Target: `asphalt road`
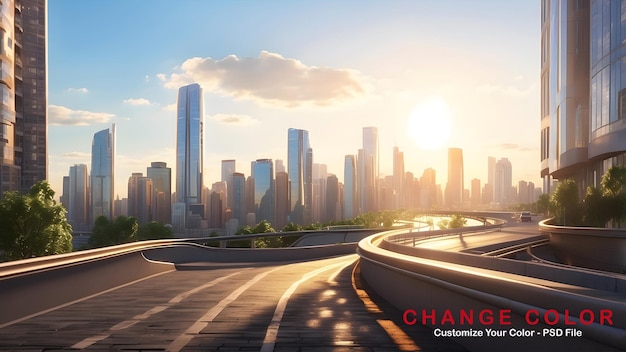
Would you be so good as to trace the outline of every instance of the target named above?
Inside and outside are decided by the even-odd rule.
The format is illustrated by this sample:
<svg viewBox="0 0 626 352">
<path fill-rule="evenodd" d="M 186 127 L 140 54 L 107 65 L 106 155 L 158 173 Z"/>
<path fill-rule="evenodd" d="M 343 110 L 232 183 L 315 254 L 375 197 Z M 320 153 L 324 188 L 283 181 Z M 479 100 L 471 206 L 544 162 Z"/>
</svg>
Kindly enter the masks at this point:
<svg viewBox="0 0 626 352">
<path fill-rule="evenodd" d="M 399 311 L 364 290 L 366 283 L 360 283 L 358 272 L 353 276 L 357 255 L 350 255 L 333 258 L 291 263 L 273 263 L 253 266 L 203 263 L 181 266 L 174 270 L 102 293 L 23 320 L 0 329 L 0 350 L 28 351 L 86 349 L 90 350 L 247 351 L 386 351 L 411 350 L 436 351 L 464 351 L 462 347 L 449 340 L 434 337 L 430 328 L 404 325 Z"/>
</svg>

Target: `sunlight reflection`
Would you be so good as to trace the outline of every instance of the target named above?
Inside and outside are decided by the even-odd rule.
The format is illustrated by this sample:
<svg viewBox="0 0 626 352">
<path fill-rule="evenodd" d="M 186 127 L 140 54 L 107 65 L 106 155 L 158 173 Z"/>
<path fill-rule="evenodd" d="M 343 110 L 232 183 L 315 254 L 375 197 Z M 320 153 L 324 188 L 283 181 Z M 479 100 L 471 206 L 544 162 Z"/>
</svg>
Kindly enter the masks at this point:
<svg viewBox="0 0 626 352">
<path fill-rule="evenodd" d="M 344 298 L 339 298 L 337 301 L 338 304 L 344 304 L 348 301 Z"/>
<path fill-rule="evenodd" d="M 336 295 L 336 291 L 334 290 L 329 290 L 331 289 L 324 291 L 322 294 L 322 299 L 321 297 L 320 301 L 324 301 L 330 298 L 331 297 Z"/>
<path fill-rule="evenodd" d="M 311 319 L 307 321 L 307 327 L 312 328 L 318 328 L 320 325 L 320 323 L 318 319 Z"/>
<path fill-rule="evenodd" d="M 349 322 L 339 322 L 334 325 L 334 329 L 341 330 L 350 329 L 351 325 Z"/>
<path fill-rule="evenodd" d="M 326 318 L 333 317 L 333 311 L 329 309 L 324 309 L 319 312 L 319 317 L 322 318 Z"/>
</svg>

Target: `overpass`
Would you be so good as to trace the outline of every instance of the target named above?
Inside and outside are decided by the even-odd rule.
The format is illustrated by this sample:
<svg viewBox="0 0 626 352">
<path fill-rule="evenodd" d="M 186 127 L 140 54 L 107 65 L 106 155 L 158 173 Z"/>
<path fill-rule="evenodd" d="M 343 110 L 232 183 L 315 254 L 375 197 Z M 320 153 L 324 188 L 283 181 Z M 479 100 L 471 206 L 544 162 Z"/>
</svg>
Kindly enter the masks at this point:
<svg viewBox="0 0 626 352">
<path fill-rule="evenodd" d="M 529 346 L 536 350 L 624 350 L 624 306 L 623 276 L 559 268 L 543 264 L 517 261 L 479 254 L 493 252 L 493 245 L 483 241 L 491 235 L 507 246 L 519 246 L 519 235 L 537 240 L 537 227 L 507 226 L 502 229 L 482 228 L 479 234 L 430 232 L 414 233 L 407 229 L 371 235 L 358 243 L 317 245 L 299 248 L 255 249 L 208 248 L 189 240 L 149 241 L 69 254 L 2 264 L 0 270 L 0 349 L 31 350 L 87 349 L 96 350 L 330 350 L 494 350 L 528 350 Z M 509 311 L 511 325 L 484 324 L 476 318 L 472 325 L 454 326 L 435 320 L 431 328 L 412 323 L 421 309 L 455 312 Z M 433 335 L 436 329 L 449 333 L 455 326 L 457 330 L 506 331 L 511 329 L 540 331 L 544 329 L 571 328 L 584 333 L 582 337 L 534 337 L 446 338 Z M 560 319 L 559 324 L 527 325 L 524 313 L 537 311 L 537 319 L 556 319 L 553 308 Z M 461 249 L 423 247 L 423 243 L 438 243 L 437 239 L 467 243 Z M 611 310 L 612 325 L 600 324 L 600 313 Z M 586 325 L 589 318 L 579 312 L 593 311 L 598 320 Z M 481 238 L 479 246 L 467 245 L 471 237 Z M 509 232 L 518 238 L 502 238 Z M 566 321 L 565 310 L 571 311 Z"/>
</svg>

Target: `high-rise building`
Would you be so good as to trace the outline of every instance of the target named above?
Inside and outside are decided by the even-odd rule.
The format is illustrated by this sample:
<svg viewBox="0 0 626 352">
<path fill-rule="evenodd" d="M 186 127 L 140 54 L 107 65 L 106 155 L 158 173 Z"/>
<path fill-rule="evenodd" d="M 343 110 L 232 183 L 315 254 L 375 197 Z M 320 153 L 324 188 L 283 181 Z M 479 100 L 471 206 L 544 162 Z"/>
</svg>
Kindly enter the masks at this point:
<svg viewBox="0 0 626 352">
<path fill-rule="evenodd" d="M 68 221 L 72 226 L 74 230 L 86 230 L 90 229 L 89 218 L 89 209 L 88 202 L 89 198 L 88 191 L 88 176 L 87 165 L 81 164 L 71 166 L 69 170 L 68 200 L 67 211 L 68 211 L 67 216 Z"/>
<path fill-rule="evenodd" d="M 379 145 L 378 132 L 376 127 L 363 127 L 363 148 L 359 150 L 357 165 L 358 169 L 357 173 L 358 179 L 358 191 L 360 199 L 360 211 L 365 212 L 378 211 L 377 187 L 377 183 L 379 175 Z"/>
<path fill-rule="evenodd" d="M 350 219 L 358 215 L 357 183 L 356 166 L 355 155 L 346 155 L 344 159 L 344 209 L 343 213 L 344 219 Z"/>
<path fill-rule="evenodd" d="M 497 161 L 495 171 L 494 200 L 497 204 L 504 205 L 510 204 L 515 199 L 511 197 L 512 181 L 512 167 L 510 161 L 506 158 L 502 158 Z"/>
<path fill-rule="evenodd" d="M 406 207 L 405 200 L 406 199 L 404 189 L 405 172 L 404 165 L 404 153 L 399 151 L 399 147 L 393 147 L 393 188 L 396 199 L 395 205 L 395 209 L 400 209 Z"/>
<path fill-rule="evenodd" d="M 436 172 L 433 168 L 429 168 L 424 170 L 422 177 L 420 179 L 420 207 L 424 209 L 429 210 L 437 206 L 438 204 L 438 188 L 436 182 Z"/>
<path fill-rule="evenodd" d="M 60 197 L 60 202 L 66 210 L 67 209 L 69 208 L 69 201 L 70 185 L 69 176 L 63 176 L 63 181 L 62 190 L 63 188 L 62 194 Z"/>
<path fill-rule="evenodd" d="M 152 180 L 153 188 L 153 220 L 162 224 L 170 224 L 172 220 L 171 215 L 172 212 L 171 207 L 171 170 L 165 162 L 152 162 L 150 167 L 147 168 L 147 177 Z"/>
<path fill-rule="evenodd" d="M 472 179 L 471 184 L 471 205 L 475 207 L 480 205 L 481 203 L 481 184 L 480 180 L 475 178 L 476 179 Z"/>
<path fill-rule="evenodd" d="M 463 205 L 464 177 L 463 158 L 462 149 L 458 148 L 448 148 L 448 180 L 445 192 L 446 193 L 445 202 L 447 208 L 457 208 Z"/>
<path fill-rule="evenodd" d="M 483 196 L 483 203 L 488 204 L 494 201 L 495 183 L 496 158 L 489 156 L 488 159 L 488 167 L 487 182 L 484 187 Z"/>
<path fill-rule="evenodd" d="M 226 188 L 226 202 L 225 207 L 232 209 L 233 205 L 232 182 L 232 176 L 236 171 L 236 160 L 222 160 L 221 169 L 221 181 L 226 183 L 227 187 Z"/>
<path fill-rule="evenodd" d="M 278 230 L 282 229 L 288 222 L 290 210 L 290 192 L 288 174 L 284 172 L 277 172 L 275 178 L 275 210 L 276 208 L 273 225 L 275 229 Z"/>
<path fill-rule="evenodd" d="M 238 219 L 238 225 L 242 227 L 245 223 L 247 211 L 246 210 L 246 179 L 244 174 L 235 172 L 233 175 L 233 185 L 232 189 L 233 199 L 232 218 Z"/>
<path fill-rule="evenodd" d="M 332 174 L 327 176 L 326 187 L 326 195 L 325 199 L 326 203 L 324 208 L 325 212 L 324 217 L 324 222 L 328 222 L 335 221 L 339 219 L 339 214 L 338 212 L 340 208 L 339 205 L 339 184 L 337 176 Z"/>
<path fill-rule="evenodd" d="M 176 218 L 182 220 L 183 223 L 172 224 L 178 228 L 192 228 L 198 226 L 200 222 L 198 218 L 204 218 L 204 208 L 202 196 L 203 186 L 203 99 L 202 88 L 197 84 L 192 84 L 180 88 L 178 95 L 177 117 L 176 164 L 176 188 L 177 202 L 186 205 L 175 207 L 179 211 L 183 211 L 183 214 L 177 214 Z M 188 221 L 191 216 L 194 220 L 193 225 Z"/>
<path fill-rule="evenodd" d="M 115 123 L 110 129 L 105 129 L 95 133 L 92 141 L 91 162 L 91 178 L 90 182 L 91 200 L 91 220 L 92 224 L 98 216 L 104 216 L 113 220 L 114 194 L 115 160 Z"/>
<path fill-rule="evenodd" d="M 133 173 L 129 179 L 128 184 L 128 215 L 136 217 L 139 224 L 143 224 L 151 222 L 153 219 L 153 213 L 152 209 L 153 205 L 153 183 L 151 178 L 144 177 L 142 173 Z"/>
<path fill-rule="evenodd" d="M 310 144 L 308 131 L 299 129 L 290 128 L 288 131 L 288 157 L 287 164 L 290 187 L 290 222 L 302 225 L 307 225 L 311 223 L 313 175 L 312 176 L 313 160 L 313 153 Z"/>
<path fill-rule="evenodd" d="M 252 175 L 254 182 L 254 204 L 257 222 L 264 220 L 272 223 L 274 219 L 274 212 L 275 208 L 274 197 L 274 180 L 273 163 L 271 159 L 259 159 L 253 162 Z"/>
<path fill-rule="evenodd" d="M 22 0 L 0 2 L 0 53 L 2 64 L 2 74 L 0 78 L 0 95 L 2 99 L 0 106 L 0 151 L 0 194 L 6 191 L 16 191 L 27 192 L 35 182 L 47 179 L 47 61 L 47 12 L 45 0 Z"/>
</svg>

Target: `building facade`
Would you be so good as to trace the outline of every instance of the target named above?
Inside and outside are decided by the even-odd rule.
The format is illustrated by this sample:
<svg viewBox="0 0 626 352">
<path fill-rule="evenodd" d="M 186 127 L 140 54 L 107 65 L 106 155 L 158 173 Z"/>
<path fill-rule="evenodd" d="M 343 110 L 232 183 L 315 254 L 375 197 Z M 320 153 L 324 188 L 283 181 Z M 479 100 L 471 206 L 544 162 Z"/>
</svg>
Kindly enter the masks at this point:
<svg viewBox="0 0 626 352">
<path fill-rule="evenodd" d="M 464 199 L 463 200 L 464 184 L 464 175 L 463 156 L 462 149 L 458 148 L 448 148 L 448 179 L 445 194 L 446 194 L 445 201 L 446 207 L 451 208 L 458 208 L 462 206 Z"/>
<path fill-rule="evenodd" d="M 356 161 L 354 155 L 346 155 L 344 159 L 344 189 L 343 187 L 344 195 L 344 206 L 343 215 L 344 219 L 350 219 L 358 215 L 357 181 L 356 168 Z"/>
<path fill-rule="evenodd" d="M 290 128 L 288 131 L 288 156 L 287 165 L 290 187 L 290 212 L 289 221 L 301 225 L 306 225 L 310 224 L 312 219 L 311 214 L 313 201 L 312 197 L 313 187 L 313 153 L 310 144 L 308 131 L 299 129 Z"/>
<path fill-rule="evenodd" d="M 179 88 L 177 110 L 176 169 L 176 203 L 184 204 L 184 207 L 180 205 L 175 208 L 183 214 L 176 214 L 177 223 L 173 225 L 177 228 L 197 228 L 200 223 L 199 218 L 204 218 L 205 211 L 202 198 L 203 184 L 203 101 L 202 88 L 197 83 Z"/>
<path fill-rule="evenodd" d="M 142 173 L 133 173 L 129 179 L 128 184 L 128 215 L 137 218 L 139 224 L 145 224 L 151 222 L 153 219 L 153 183 L 152 178 L 144 177 Z"/>
<path fill-rule="evenodd" d="M 90 230 L 91 228 L 89 221 L 89 196 L 88 192 L 89 188 L 89 180 L 87 168 L 87 165 L 81 164 L 70 166 L 69 171 L 67 205 L 67 220 L 72 226 L 74 230 Z"/>
<path fill-rule="evenodd" d="M 94 134 L 92 143 L 90 187 L 91 192 L 91 220 L 92 224 L 98 216 L 104 216 L 112 220 L 114 216 L 113 208 L 114 206 L 115 144 L 115 123 L 111 128 L 102 130 Z"/>
<path fill-rule="evenodd" d="M 166 162 L 152 162 L 150 167 L 147 168 L 147 177 L 152 180 L 153 188 L 153 220 L 162 224 L 170 224 L 172 220 L 171 193 L 171 168 L 168 168 Z"/>
<path fill-rule="evenodd" d="M 259 159 L 252 163 L 252 176 L 254 184 L 253 188 L 254 200 L 254 206 L 257 223 L 263 220 L 265 220 L 272 223 L 274 219 L 275 205 L 274 180 L 273 163 L 271 159 Z"/>
</svg>

